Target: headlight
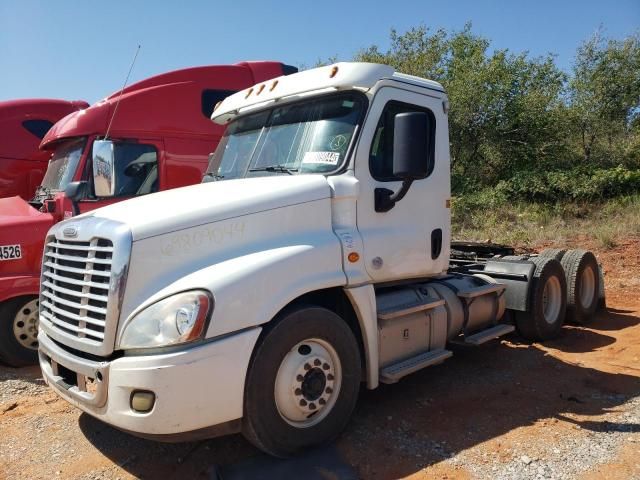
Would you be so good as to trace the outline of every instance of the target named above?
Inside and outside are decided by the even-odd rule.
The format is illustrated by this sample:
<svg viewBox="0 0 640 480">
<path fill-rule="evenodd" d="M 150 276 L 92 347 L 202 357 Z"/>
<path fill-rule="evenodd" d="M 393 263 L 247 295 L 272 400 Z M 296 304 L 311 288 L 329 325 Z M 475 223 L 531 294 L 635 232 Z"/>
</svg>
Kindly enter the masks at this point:
<svg viewBox="0 0 640 480">
<path fill-rule="evenodd" d="M 135 315 L 125 327 L 120 340 L 119 347 L 123 349 L 142 348 L 149 348 L 173 345 L 189 342 L 202 338 L 209 314 L 213 307 L 213 301 L 209 293 L 201 290 L 196 290 L 176 294 L 156 302 Z"/>
</svg>

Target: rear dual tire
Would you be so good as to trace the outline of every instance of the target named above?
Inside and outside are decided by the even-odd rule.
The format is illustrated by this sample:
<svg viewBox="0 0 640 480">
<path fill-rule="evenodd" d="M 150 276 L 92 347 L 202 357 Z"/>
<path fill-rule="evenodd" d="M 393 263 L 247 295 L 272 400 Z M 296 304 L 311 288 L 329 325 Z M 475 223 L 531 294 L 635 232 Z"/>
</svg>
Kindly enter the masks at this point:
<svg viewBox="0 0 640 480">
<path fill-rule="evenodd" d="M 569 250 L 563 249 L 545 249 L 540 253 L 538 258 L 554 258 L 560 262 L 564 270 L 567 287 L 567 321 L 582 325 L 587 323 L 591 320 L 598 309 L 606 307 L 603 285 L 604 281 L 602 272 L 593 253 L 582 249 Z"/>
<path fill-rule="evenodd" d="M 602 276 L 595 256 L 589 251 L 577 249 L 568 251 L 562 258 L 561 263 L 565 273 L 567 285 L 567 316 L 570 321 L 579 324 L 586 324 L 592 319 L 600 303 L 600 297 Z"/>
<path fill-rule="evenodd" d="M 534 257 L 529 260 L 536 265 L 535 266 L 529 298 L 528 310 L 524 312 L 516 312 L 516 327 L 520 335 L 529 340 L 536 341 L 548 340 L 558 336 L 565 321 L 567 298 L 567 286 L 564 271 L 560 263 L 555 258 Z"/>
</svg>

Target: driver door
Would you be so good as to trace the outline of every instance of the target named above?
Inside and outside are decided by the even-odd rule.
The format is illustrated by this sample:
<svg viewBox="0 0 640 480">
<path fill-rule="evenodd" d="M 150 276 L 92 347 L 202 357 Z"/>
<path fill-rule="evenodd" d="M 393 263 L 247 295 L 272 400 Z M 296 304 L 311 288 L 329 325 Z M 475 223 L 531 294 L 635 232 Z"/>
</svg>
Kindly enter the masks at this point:
<svg viewBox="0 0 640 480">
<path fill-rule="evenodd" d="M 449 242 L 449 161 L 447 121 L 443 111 L 442 98 L 393 87 L 382 87 L 374 97 L 356 154 L 355 172 L 360 184 L 357 206 L 357 225 L 363 241 L 365 267 L 370 278 L 377 283 L 426 276 L 446 270 L 448 264 Z M 424 161 L 430 163 L 428 176 L 414 181 L 405 197 L 387 212 L 375 212 L 375 189 L 384 188 L 397 192 L 403 183 L 393 176 L 393 123 L 395 114 L 413 111 L 426 112 L 432 119 L 430 128 L 435 130 L 423 134 L 434 135 L 433 152 Z"/>
</svg>

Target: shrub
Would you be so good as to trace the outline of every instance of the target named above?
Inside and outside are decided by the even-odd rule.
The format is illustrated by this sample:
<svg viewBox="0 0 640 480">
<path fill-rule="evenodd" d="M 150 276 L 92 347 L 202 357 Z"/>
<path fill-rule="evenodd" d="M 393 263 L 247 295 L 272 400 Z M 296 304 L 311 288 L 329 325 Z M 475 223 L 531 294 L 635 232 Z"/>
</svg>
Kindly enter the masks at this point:
<svg viewBox="0 0 640 480">
<path fill-rule="evenodd" d="M 497 195 L 503 196 L 511 200 L 535 201 L 549 203 L 556 203 L 560 201 L 596 201 L 640 192 L 640 170 L 631 170 L 621 165 L 610 169 L 581 167 L 568 170 L 534 171 L 524 171 L 516 173 L 512 178 L 499 182 L 495 189 Z"/>
</svg>

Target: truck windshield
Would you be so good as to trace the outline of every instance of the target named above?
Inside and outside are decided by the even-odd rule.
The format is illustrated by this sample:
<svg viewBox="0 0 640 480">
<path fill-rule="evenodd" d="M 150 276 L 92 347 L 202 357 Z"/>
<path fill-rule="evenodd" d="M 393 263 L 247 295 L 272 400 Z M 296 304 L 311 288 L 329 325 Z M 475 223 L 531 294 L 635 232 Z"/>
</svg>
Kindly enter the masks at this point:
<svg viewBox="0 0 640 480">
<path fill-rule="evenodd" d="M 63 191 L 72 180 L 77 169 L 84 147 L 86 138 L 80 138 L 67 141 L 58 145 L 50 161 L 45 175 L 41 185 L 45 188 L 55 191 Z"/>
<path fill-rule="evenodd" d="M 307 100 L 240 117 L 229 125 L 215 153 L 211 159 L 204 181 L 266 175 L 284 175 L 302 173 L 329 173 L 340 168 L 345 158 L 364 110 L 364 99 L 359 93 L 352 92 L 322 98 L 312 101 Z"/>
</svg>

